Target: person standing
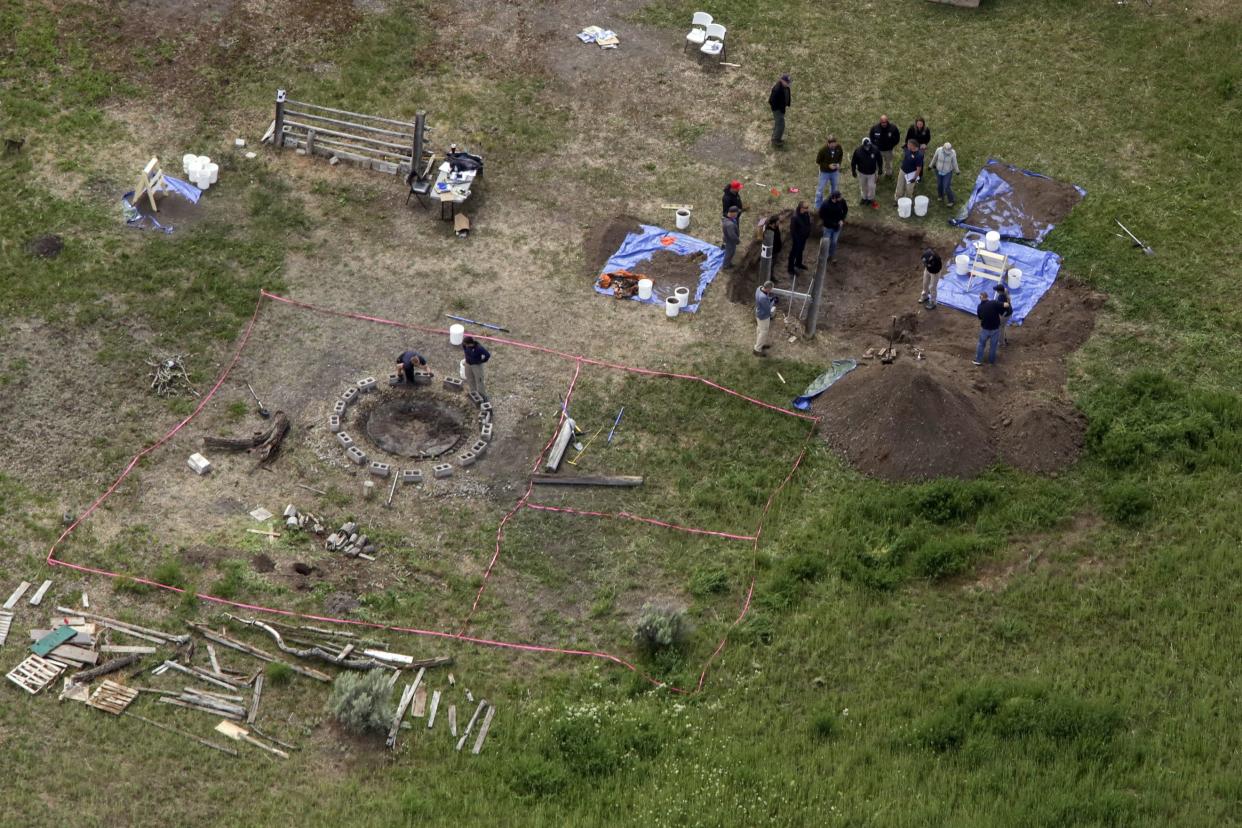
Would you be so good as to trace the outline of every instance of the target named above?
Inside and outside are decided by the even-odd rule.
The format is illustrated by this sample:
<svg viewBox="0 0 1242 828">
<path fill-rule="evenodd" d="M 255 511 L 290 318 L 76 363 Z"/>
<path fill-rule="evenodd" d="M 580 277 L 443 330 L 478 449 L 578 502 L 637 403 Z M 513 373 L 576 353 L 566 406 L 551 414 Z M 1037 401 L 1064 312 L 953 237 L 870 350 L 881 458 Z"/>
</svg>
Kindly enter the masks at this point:
<svg viewBox="0 0 1242 828">
<path fill-rule="evenodd" d="M 925 121 L 922 117 L 918 117 L 915 121 L 908 129 L 906 133 L 906 138 L 907 142 L 911 140 L 915 141 L 921 151 L 925 151 L 930 144 L 931 138 L 931 131 L 927 126 Z"/>
<path fill-rule="evenodd" d="M 732 180 L 724 189 L 722 203 L 722 216 L 727 216 L 731 207 L 736 207 L 739 213 L 745 209 L 741 199 L 740 192 L 743 187 L 742 183 L 737 180 Z"/>
<path fill-rule="evenodd" d="M 872 143 L 880 152 L 882 159 L 882 169 L 886 171 L 886 175 L 892 176 L 895 170 L 893 151 L 901 142 L 901 134 L 898 128 L 890 122 L 887 115 L 881 115 L 879 122 L 872 127 L 869 134 Z"/>
<path fill-rule="evenodd" d="M 948 206 L 953 206 L 955 202 L 955 196 L 951 188 L 952 178 L 955 173 L 960 172 L 956 153 L 950 142 L 946 142 L 934 152 L 931 165 L 937 177 L 937 189 L 938 201 L 947 201 Z"/>
<path fill-rule="evenodd" d="M 899 168 L 895 196 L 895 201 L 903 197 L 914 198 L 915 188 L 922 175 L 923 169 L 924 157 L 915 140 L 910 138 L 907 143 Z"/>
<path fill-rule="evenodd" d="M 988 350 L 988 364 L 995 364 L 998 346 L 1001 333 L 1002 315 L 1004 307 L 1003 303 L 989 298 L 986 291 L 980 294 L 980 301 L 977 307 L 977 315 L 980 321 L 980 330 L 975 357 L 973 364 L 977 366 L 982 365 L 986 346 Z"/>
<path fill-rule="evenodd" d="M 769 104 L 772 112 L 773 126 L 771 141 L 773 146 L 781 148 L 784 144 L 783 135 L 785 127 L 785 114 L 791 103 L 790 76 L 783 73 L 772 89 L 769 96 Z"/>
<path fill-rule="evenodd" d="M 490 360 L 490 353 L 485 347 L 470 336 L 466 336 L 463 340 L 462 345 L 465 361 L 465 372 L 469 390 L 478 394 L 487 402 L 488 398 L 485 386 L 485 375 L 484 364 Z"/>
<path fill-rule="evenodd" d="M 397 359 L 397 367 L 398 371 L 403 373 L 405 381 L 409 386 L 414 384 L 415 365 L 421 367 L 425 367 L 427 363 L 426 359 L 418 352 L 411 349 L 403 352 Z"/>
<path fill-rule="evenodd" d="M 733 257 L 740 241 L 739 208 L 735 206 L 730 206 L 721 223 L 724 254 L 724 260 L 722 267 L 727 269 L 732 267 Z"/>
<path fill-rule="evenodd" d="M 819 209 L 819 215 L 823 224 L 823 242 L 829 245 L 828 260 L 834 262 L 839 237 L 844 225 L 848 212 L 848 206 L 839 191 L 833 191 L 828 199 Z"/>
<path fill-rule="evenodd" d="M 855 149 L 851 158 L 851 174 L 858 179 L 861 205 L 869 205 L 874 209 L 878 209 L 878 204 L 875 199 L 875 193 L 877 176 L 882 172 L 883 158 L 869 136 L 863 138 L 860 146 Z"/>
<path fill-rule="evenodd" d="M 811 232 L 811 215 L 806 201 L 800 201 L 797 205 L 790 221 L 791 246 L 788 261 L 787 270 L 791 277 L 796 276 L 796 270 L 806 270 L 803 260 L 804 250 Z"/>
<path fill-rule="evenodd" d="M 937 293 L 939 274 L 943 265 L 941 258 L 932 248 L 928 247 L 924 251 L 921 259 L 923 267 L 922 287 L 919 302 L 929 310 L 936 308 Z"/>
<path fill-rule="evenodd" d="M 756 338 L 753 353 L 757 356 L 764 357 L 769 346 L 768 340 L 772 316 L 778 299 L 772 292 L 774 285 L 773 281 L 766 281 L 756 290 L 755 295 Z"/>
<path fill-rule="evenodd" d="M 996 300 L 1002 303 L 1000 334 L 1000 345 L 1008 345 L 1007 334 L 1007 330 L 1013 311 L 1012 303 L 1004 282 L 997 284 L 994 289 L 996 296 Z M 1007 271 L 1005 278 L 1008 278 Z"/>
<path fill-rule="evenodd" d="M 820 170 L 815 202 L 817 209 L 823 204 L 825 185 L 828 185 L 828 193 L 839 190 L 839 174 L 843 159 L 843 149 L 838 143 L 835 135 L 829 134 L 823 147 L 819 150 L 816 160 Z"/>
<path fill-rule="evenodd" d="M 773 267 L 774 269 L 783 248 L 782 233 L 780 227 L 780 213 L 771 215 L 767 218 L 761 228 L 760 232 L 759 241 L 762 243 L 767 231 L 771 231 L 773 235 L 773 239 L 770 254 Z M 773 275 L 773 281 L 777 277 Z"/>
</svg>

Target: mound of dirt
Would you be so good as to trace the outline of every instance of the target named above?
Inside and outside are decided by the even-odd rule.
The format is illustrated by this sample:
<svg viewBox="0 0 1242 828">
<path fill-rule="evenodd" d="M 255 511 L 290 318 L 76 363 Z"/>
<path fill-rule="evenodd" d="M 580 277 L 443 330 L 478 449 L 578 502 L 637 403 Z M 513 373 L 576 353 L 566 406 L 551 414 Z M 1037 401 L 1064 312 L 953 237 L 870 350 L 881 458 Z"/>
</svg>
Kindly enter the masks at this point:
<svg viewBox="0 0 1242 828">
<path fill-rule="evenodd" d="M 995 463 L 996 455 L 986 417 L 974 400 L 925 363 L 900 359 L 892 365 L 867 366 L 844 378 L 821 397 L 822 430 L 828 442 L 844 454 L 855 467 L 867 474 L 891 480 L 918 480 L 941 476 L 972 477 Z"/>
<path fill-rule="evenodd" d="M 1017 410 L 1004 416 L 994 430 L 999 454 L 1004 461 L 1015 468 L 1034 473 L 1050 473 L 1069 466 L 1083 450 L 1086 418 L 1074 408 L 1056 400 L 1031 400 L 1010 407 Z"/>
<path fill-rule="evenodd" d="M 64 246 L 63 240 L 58 235 L 44 235 L 30 241 L 27 245 L 27 249 L 30 254 L 42 258 L 55 258 L 62 250 Z"/>
<path fill-rule="evenodd" d="M 1058 224 L 1083 197 L 1073 185 L 1053 179 L 1026 175 L 1002 163 L 992 162 L 984 167 L 1004 180 L 1012 187 L 1010 192 L 976 203 L 966 218 L 965 223 L 977 227 L 996 227 L 1016 223 L 1021 229 L 1022 238 L 1036 239 L 1040 231 L 1049 225 Z"/>
<path fill-rule="evenodd" d="M 637 218 L 627 215 L 620 215 L 587 231 L 584 238 L 583 245 L 589 277 L 593 280 L 601 273 L 606 262 L 619 248 L 628 234 L 641 232 L 640 222 Z"/>
</svg>

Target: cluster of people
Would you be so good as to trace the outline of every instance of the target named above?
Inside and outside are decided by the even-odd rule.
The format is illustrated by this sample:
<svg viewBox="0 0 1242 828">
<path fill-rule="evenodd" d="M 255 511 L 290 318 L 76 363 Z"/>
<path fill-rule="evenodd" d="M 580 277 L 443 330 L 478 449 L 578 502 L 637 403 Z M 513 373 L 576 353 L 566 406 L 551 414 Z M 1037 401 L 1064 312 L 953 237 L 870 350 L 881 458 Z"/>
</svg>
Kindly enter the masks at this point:
<svg viewBox="0 0 1242 828">
<path fill-rule="evenodd" d="M 490 401 L 486 391 L 484 366 L 490 359 L 491 353 L 472 336 L 465 336 L 462 343 L 466 382 L 469 390 L 481 396 L 484 401 Z M 396 363 L 397 372 L 403 375 L 407 384 L 414 385 L 416 371 L 427 366 L 427 359 L 416 350 L 408 349 L 398 356 Z"/>
</svg>

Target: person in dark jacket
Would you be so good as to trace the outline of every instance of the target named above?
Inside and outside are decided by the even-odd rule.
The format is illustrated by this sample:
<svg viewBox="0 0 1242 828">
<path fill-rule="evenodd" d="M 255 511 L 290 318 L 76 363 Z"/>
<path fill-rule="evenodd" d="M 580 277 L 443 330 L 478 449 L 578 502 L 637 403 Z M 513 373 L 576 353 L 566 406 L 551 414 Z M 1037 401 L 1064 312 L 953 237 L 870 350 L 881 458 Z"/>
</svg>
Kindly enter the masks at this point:
<svg viewBox="0 0 1242 828">
<path fill-rule="evenodd" d="M 914 139 L 910 139 L 907 143 L 898 172 L 896 189 L 894 198 L 895 202 L 904 197 L 914 198 L 915 188 L 922 176 L 924 163 L 924 156 Z"/>
<path fill-rule="evenodd" d="M 730 206 L 726 215 L 722 220 L 722 245 L 724 253 L 723 268 L 731 268 L 734 255 L 740 240 L 739 216 L 740 212 L 738 207 Z"/>
<path fill-rule="evenodd" d="M 839 191 L 834 191 L 818 211 L 823 225 L 823 243 L 829 244 L 828 261 L 835 261 L 835 255 L 839 236 L 843 228 L 848 211 L 848 206 Z"/>
<path fill-rule="evenodd" d="M 922 287 L 919 302 L 930 310 L 936 307 L 937 293 L 939 274 L 943 266 L 942 260 L 931 247 L 925 249 L 921 259 L 923 267 Z"/>
<path fill-rule="evenodd" d="M 792 276 L 796 276 L 796 270 L 806 270 L 803 260 L 804 249 L 811 232 L 811 215 L 806 201 L 800 201 L 797 206 L 791 218 L 790 224 L 791 244 L 787 267 L 788 273 Z"/>
<path fill-rule="evenodd" d="M 488 401 L 485 385 L 484 364 L 490 360 L 490 352 L 480 343 L 470 336 L 466 336 L 463 340 L 462 345 L 465 362 L 465 372 L 469 390 L 478 394 L 486 401 Z"/>
<path fill-rule="evenodd" d="M 766 219 L 763 225 L 761 236 L 761 240 L 766 235 L 766 231 L 771 230 L 773 234 L 772 248 L 770 252 L 772 262 L 774 269 L 783 248 L 783 242 L 782 233 L 780 227 L 780 218 L 779 214 L 774 214 Z M 776 279 L 775 272 L 771 278 Z"/>
<path fill-rule="evenodd" d="M 860 192 L 860 204 L 869 205 L 874 209 L 878 209 L 878 204 L 875 199 L 876 178 L 882 172 L 883 158 L 870 137 L 863 137 L 861 145 L 854 150 L 851 160 L 851 174 L 858 179 Z"/>
<path fill-rule="evenodd" d="M 931 138 L 931 131 L 927 126 L 923 118 L 919 117 L 908 129 L 906 133 L 906 141 L 914 140 L 919 147 L 920 151 L 925 151 L 930 144 Z"/>
<path fill-rule="evenodd" d="M 428 364 L 426 360 L 419 352 L 411 349 L 403 352 L 397 359 L 397 367 L 398 371 L 403 373 L 406 383 L 412 386 L 414 383 L 415 366 L 424 367 Z"/>
<path fill-rule="evenodd" d="M 773 127 L 771 139 L 773 146 L 780 147 L 784 145 L 783 136 L 785 125 L 785 114 L 791 103 L 790 78 L 789 74 L 783 74 L 772 88 L 769 97 L 769 103 L 773 117 Z"/>
<path fill-rule="evenodd" d="M 828 192 L 839 190 L 839 175 L 843 160 L 843 149 L 838 143 L 835 135 L 829 134 L 824 145 L 817 154 L 816 161 L 820 171 L 815 201 L 816 210 L 822 205 L 824 198 L 825 185 Z"/>
<path fill-rule="evenodd" d="M 994 289 L 996 295 L 995 299 L 1002 303 L 1000 337 L 1000 344 L 1004 345 L 1008 345 L 1007 334 L 1007 330 L 1013 311 L 1012 303 L 1004 282 L 997 284 Z M 1008 272 L 1004 278 L 1008 279 Z"/>
<path fill-rule="evenodd" d="M 901 134 L 899 129 L 890 122 L 887 115 L 881 115 L 879 122 L 872 127 L 869 134 L 872 143 L 879 151 L 882 157 L 882 167 L 888 176 L 892 176 L 894 172 L 893 151 L 901 142 Z"/>
<path fill-rule="evenodd" d="M 736 207 L 739 213 L 745 210 L 740 195 L 740 190 L 744 187 L 740 181 L 734 180 L 724 187 L 722 206 L 722 217 L 728 215 L 730 207 Z"/>
<path fill-rule="evenodd" d="M 1002 317 L 1004 310 L 1004 305 L 1001 301 L 990 299 L 985 291 L 980 294 L 980 302 L 977 308 L 977 315 L 980 320 L 980 330 L 974 364 L 978 366 L 983 364 L 985 346 L 989 346 L 988 363 L 995 364 L 998 345 L 1001 333 Z"/>
</svg>

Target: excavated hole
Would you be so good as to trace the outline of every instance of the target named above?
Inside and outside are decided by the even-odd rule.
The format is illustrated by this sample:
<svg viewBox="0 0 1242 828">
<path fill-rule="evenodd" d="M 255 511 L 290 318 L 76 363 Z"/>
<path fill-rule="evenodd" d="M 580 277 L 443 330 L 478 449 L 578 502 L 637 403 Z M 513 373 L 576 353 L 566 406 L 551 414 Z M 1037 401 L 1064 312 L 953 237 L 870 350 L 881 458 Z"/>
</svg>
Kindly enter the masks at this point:
<svg viewBox="0 0 1242 828">
<path fill-rule="evenodd" d="M 459 406 L 439 398 L 404 396 L 386 400 L 367 410 L 359 412 L 359 428 L 370 442 L 386 453 L 402 457 L 420 459 L 434 459 L 450 453 L 465 443 L 472 432 L 471 413 Z"/>
</svg>

